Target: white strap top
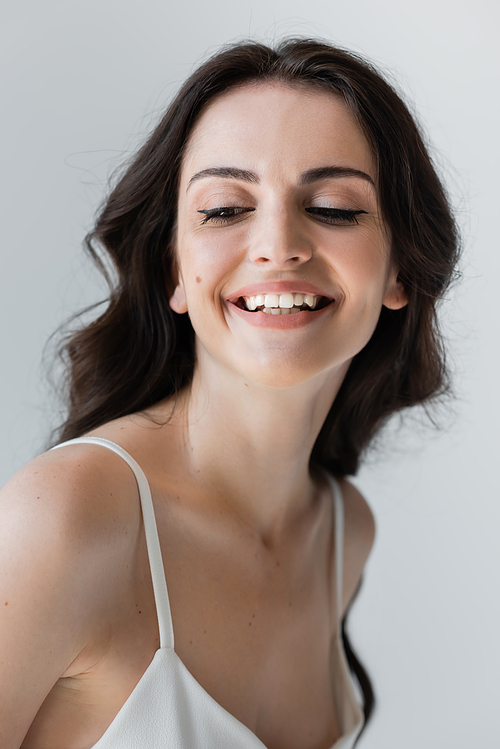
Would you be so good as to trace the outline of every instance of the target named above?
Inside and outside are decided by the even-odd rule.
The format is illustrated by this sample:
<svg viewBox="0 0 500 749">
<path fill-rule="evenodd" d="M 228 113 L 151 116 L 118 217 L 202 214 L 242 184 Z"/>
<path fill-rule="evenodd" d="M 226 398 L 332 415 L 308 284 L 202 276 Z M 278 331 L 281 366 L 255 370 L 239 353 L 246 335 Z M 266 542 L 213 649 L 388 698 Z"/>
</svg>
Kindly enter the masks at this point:
<svg viewBox="0 0 500 749">
<path fill-rule="evenodd" d="M 119 455 L 131 468 L 137 481 L 140 497 L 160 633 L 160 647 L 137 685 L 108 728 L 92 749 L 236 749 L 267 749 L 262 741 L 248 728 L 227 711 L 207 693 L 187 669 L 174 650 L 174 634 L 169 599 L 150 488 L 145 475 L 135 460 L 120 446 L 106 439 L 94 437 L 83 437 L 57 445 L 53 450 L 69 444 L 88 443 L 104 446 Z M 335 701 L 342 734 L 330 749 L 352 749 L 363 724 L 363 714 L 354 691 L 339 630 L 332 656 L 332 671 L 335 675 Z M 328 476 L 333 495 L 335 511 L 335 535 L 337 611 L 341 611 L 342 591 L 343 529 L 343 501 L 340 487 L 333 477 Z"/>
</svg>

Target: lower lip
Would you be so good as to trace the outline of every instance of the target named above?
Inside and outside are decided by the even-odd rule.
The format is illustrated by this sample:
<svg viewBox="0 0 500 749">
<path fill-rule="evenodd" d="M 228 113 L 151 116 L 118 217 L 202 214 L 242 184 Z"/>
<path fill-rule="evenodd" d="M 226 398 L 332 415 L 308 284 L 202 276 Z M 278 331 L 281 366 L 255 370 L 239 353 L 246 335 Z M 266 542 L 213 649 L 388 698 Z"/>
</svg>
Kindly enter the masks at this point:
<svg viewBox="0 0 500 749">
<path fill-rule="evenodd" d="M 335 306 L 334 302 L 319 310 L 307 311 L 303 311 L 296 313 L 290 313 L 286 315 L 275 315 L 270 313 L 258 312 L 252 312 L 242 309 L 231 302 L 226 302 L 229 310 L 239 315 L 251 325 L 255 327 L 260 327 L 278 329 L 292 329 L 304 327 L 320 318 Z"/>
</svg>

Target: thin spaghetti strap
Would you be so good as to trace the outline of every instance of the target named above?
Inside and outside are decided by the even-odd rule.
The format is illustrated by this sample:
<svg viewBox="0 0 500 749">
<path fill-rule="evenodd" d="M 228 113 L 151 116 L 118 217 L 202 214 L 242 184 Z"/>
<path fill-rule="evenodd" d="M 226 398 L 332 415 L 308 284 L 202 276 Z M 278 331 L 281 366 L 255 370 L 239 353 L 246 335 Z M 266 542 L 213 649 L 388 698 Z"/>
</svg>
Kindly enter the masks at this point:
<svg viewBox="0 0 500 749">
<path fill-rule="evenodd" d="M 335 557 L 336 579 L 336 602 L 337 616 L 340 620 L 342 609 L 343 585 L 343 557 L 344 535 L 344 511 L 342 491 L 336 479 L 328 473 L 327 476 L 332 492 L 334 502 L 335 524 Z"/>
<path fill-rule="evenodd" d="M 122 447 L 107 439 L 95 437 L 84 437 L 75 439 L 56 445 L 52 450 L 72 444 L 93 444 L 100 445 L 109 449 L 118 455 L 129 465 L 135 476 L 138 486 L 142 510 L 151 573 L 158 620 L 160 639 L 160 648 L 169 648 L 174 649 L 174 637 L 171 613 L 162 557 L 150 488 L 145 474 L 137 463 Z"/>
</svg>

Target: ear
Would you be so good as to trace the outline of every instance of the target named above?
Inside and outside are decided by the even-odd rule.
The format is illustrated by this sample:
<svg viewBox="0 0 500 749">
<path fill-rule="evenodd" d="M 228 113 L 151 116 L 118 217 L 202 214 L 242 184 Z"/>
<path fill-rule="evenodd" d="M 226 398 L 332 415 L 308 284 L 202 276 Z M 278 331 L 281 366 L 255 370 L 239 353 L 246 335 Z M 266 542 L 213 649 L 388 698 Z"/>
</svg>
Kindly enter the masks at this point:
<svg viewBox="0 0 500 749">
<path fill-rule="evenodd" d="M 408 299 L 403 283 L 398 278 L 397 270 L 393 270 L 387 283 L 385 295 L 383 301 L 383 305 L 389 309 L 396 310 L 400 309 L 407 305 Z"/>
<path fill-rule="evenodd" d="M 187 312 L 188 309 L 186 296 L 184 286 L 182 279 L 180 279 L 176 287 L 173 294 L 169 300 L 169 304 L 172 310 L 179 314 L 183 314 Z"/>
</svg>

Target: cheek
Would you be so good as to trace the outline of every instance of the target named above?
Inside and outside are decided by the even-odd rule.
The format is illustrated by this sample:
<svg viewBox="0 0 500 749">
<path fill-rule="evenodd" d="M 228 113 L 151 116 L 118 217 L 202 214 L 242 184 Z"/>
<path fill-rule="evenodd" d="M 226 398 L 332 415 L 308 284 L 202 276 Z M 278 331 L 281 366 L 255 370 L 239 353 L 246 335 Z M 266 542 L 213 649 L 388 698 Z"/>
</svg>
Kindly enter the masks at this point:
<svg viewBox="0 0 500 749">
<path fill-rule="evenodd" d="M 189 248 L 183 247 L 180 253 L 180 268 L 185 296 L 187 310 L 194 328 L 200 332 L 212 323 L 215 315 L 219 316 L 222 312 L 222 291 L 224 280 L 228 274 L 220 256 L 218 260 L 215 259 L 216 254 L 210 251 L 200 243 L 194 242 Z"/>
<path fill-rule="evenodd" d="M 388 262 L 388 252 L 387 243 L 378 235 L 368 229 L 364 229 L 344 239 L 335 250 L 335 262 L 340 278 L 344 281 L 346 294 L 350 299 L 364 298 L 368 300 L 375 298 L 382 300 L 384 294 Z"/>
<path fill-rule="evenodd" d="M 198 236 L 194 235 L 183 240 L 178 247 L 178 253 L 181 270 L 189 300 L 195 301 L 201 294 L 204 298 L 217 295 L 219 290 L 241 262 L 241 254 L 240 249 L 245 245 L 234 237 L 222 237 L 222 232 L 218 237 L 215 231 L 211 237 L 212 232 L 208 232 Z"/>
</svg>

